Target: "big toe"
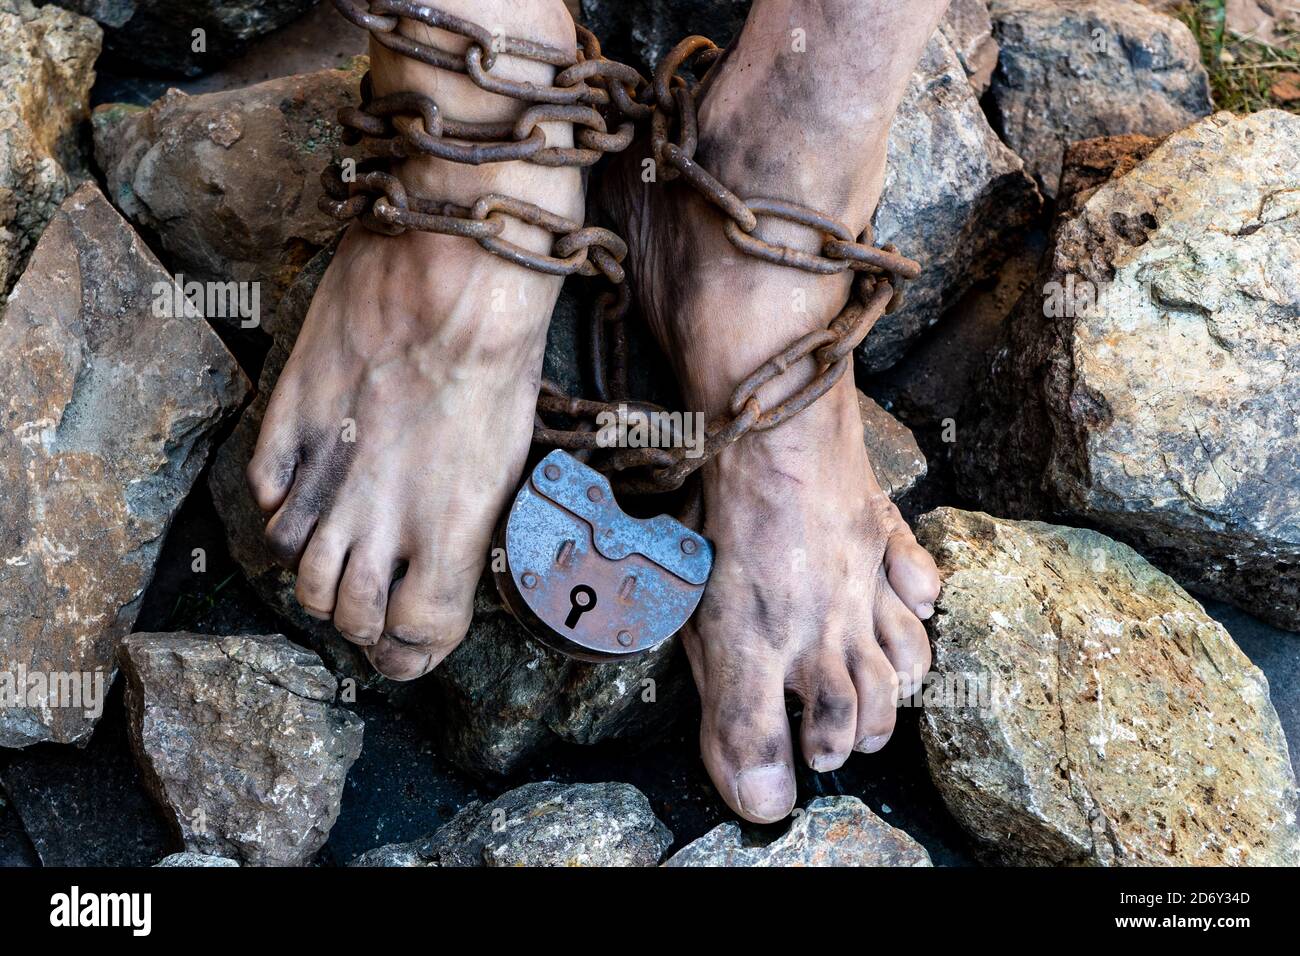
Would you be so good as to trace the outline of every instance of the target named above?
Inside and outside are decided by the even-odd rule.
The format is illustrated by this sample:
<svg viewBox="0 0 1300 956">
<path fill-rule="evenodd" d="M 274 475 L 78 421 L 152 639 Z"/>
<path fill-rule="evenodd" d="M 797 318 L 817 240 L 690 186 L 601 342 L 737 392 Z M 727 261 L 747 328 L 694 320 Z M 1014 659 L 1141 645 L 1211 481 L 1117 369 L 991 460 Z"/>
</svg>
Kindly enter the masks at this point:
<svg viewBox="0 0 1300 956">
<path fill-rule="evenodd" d="M 918 544 L 912 532 L 900 518 L 899 525 L 888 537 L 884 558 L 884 565 L 890 586 L 901 601 L 919 619 L 926 620 L 933 615 L 934 604 L 940 592 L 940 576 L 934 561 L 928 552 Z"/>
<path fill-rule="evenodd" d="M 703 761 L 717 789 L 729 806 L 741 817 L 754 823 L 770 823 L 786 818 L 793 809 L 796 796 L 790 730 L 785 708 L 783 679 L 779 667 L 741 666 L 733 668 L 714 668 L 701 689 L 703 708 L 701 743 Z"/>
</svg>

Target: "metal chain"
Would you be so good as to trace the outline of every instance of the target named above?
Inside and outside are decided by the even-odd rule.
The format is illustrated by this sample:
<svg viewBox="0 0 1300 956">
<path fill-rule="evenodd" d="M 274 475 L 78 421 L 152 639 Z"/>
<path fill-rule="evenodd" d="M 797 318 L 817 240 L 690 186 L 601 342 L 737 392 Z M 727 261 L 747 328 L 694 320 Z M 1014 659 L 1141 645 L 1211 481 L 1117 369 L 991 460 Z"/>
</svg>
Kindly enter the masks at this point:
<svg viewBox="0 0 1300 956">
<path fill-rule="evenodd" d="M 392 235 L 413 229 L 474 239 L 491 254 L 549 275 L 603 275 L 616 289 L 597 298 L 591 321 L 592 374 L 597 400 L 575 398 L 545 380 L 538 400 L 534 442 L 568 450 L 585 459 L 602 454 L 595 467 L 618 476 L 620 489 L 634 493 L 675 491 L 694 472 L 747 433 L 775 428 L 825 395 L 850 369 L 853 352 L 880 318 L 901 305 L 903 283 L 919 276 L 920 266 L 890 245 L 874 247 L 870 228 L 858 239 L 843 224 L 803 205 L 766 197 L 739 197 L 694 161 L 698 140 L 697 104 L 703 84 L 689 84 L 680 72 L 692 62 L 706 73 L 725 53 L 704 36 L 687 37 L 664 58 L 649 83 L 632 67 L 606 59 L 595 36 L 578 26 L 580 46 L 572 52 L 527 40 L 495 34 L 467 20 L 409 0 L 333 0 L 341 13 L 386 48 L 429 65 L 467 75 L 479 88 L 531 104 L 514 123 L 466 123 L 445 118 L 433 98 L 408 91 L 374 98 L 368 76 L 362 82 L 362 106 L 341 110 L 339 118 L 349 145 L 365 139 L 373 151 L 348 182 L 338 164 L 323 171 L 321 208 L 342 220 L 358 219 L 370 230 Z M 482 196 L 470 207 L 411 195 L 397 177 L 380 168 L 387 160 L 426 154 L 465 164 L 525 161 L 548 166 L 590 166 L 607 153 L 624 151 L 633 141 L 636 122 L 649 119 L 651 148 L 660 179 L 685 181 L 726 215 L 725 234 L 740 253 L 819 275 L 859 272 L 851 302 L 826 328 L 800 337 L 737 385 L 725 411 L 706 425 L 703 453 L 689 458 L 687 447 L 602 449 L 596 419 L 622 410 L 666 414 L 659 406 L 626 400 L 629 292 L 623 267 L 627 244 L 611 230 L 584 226 L 527 202 L 498 194 Z M 821 233 L 820 253 L 772 244 L 753 234 L 762 216 L 802 225 Z M 490 70 L 502 53 L 560 68 L 552 86 L 493 77 Z M 818 368 L 812 380 L 767 410 L 758 402 L 758 391 L 810 356 Z M 508 217 L 548 230 L 554 237 L 551 255 L 534 253 L 500 237 Z M 454 54 L 397 32 L 402 17 L 467 38 L 465 54 Z M 549 147 L 540 123 L 569 122 L 578 126 L 576 147 Z M 545 415 L 562 417 L 578 424 L 564 429 L 547 426 Z"/>
</svg>

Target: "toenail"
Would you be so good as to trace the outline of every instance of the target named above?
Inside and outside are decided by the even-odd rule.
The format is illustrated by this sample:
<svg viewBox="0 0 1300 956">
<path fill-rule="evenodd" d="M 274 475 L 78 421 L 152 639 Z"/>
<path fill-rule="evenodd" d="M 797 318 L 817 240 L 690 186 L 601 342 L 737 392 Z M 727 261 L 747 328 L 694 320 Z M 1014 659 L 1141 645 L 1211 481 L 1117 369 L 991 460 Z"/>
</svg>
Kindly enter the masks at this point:
<svg viewBox="0 0 1300 956">
<path fill-rule="evenodd" d="M 847 758 L 846 755 L 828 754 L 818 754 L 811 758 L 810 763 L 811 769 L 818 773 L 824 773 L 836 770 L 843 766 Z"/>
<path fill-rule="evenodd" d="M 317 620 L 325 621 L 329 620 L 332 616 L 331 612 L 319 610 L 303 605 L 302 608 L 307 615 Z"/>
<path fill-rule="evenodd" d="M 858 743 L 855 748 L 858 752 L 870 754 L 875 753 L 881 750 L 889 740 L 891 735 L 887 734 L 885 735 L 872 735 L 862 738 Z"/>
<path fill-rule="evenodd" d="M 736 778 L 737 800 L 742 812 L 761 821 L 772 822 L 783 818 L 789 814 L 793 804 L 793 786 L 790 774 L 782 764 L 771 764 L 741 771 Z"/>
<path fill-rule="evenodd" d="M 923 603 L 917 607 L 916 612 L 917 617 L 922 620 L 927 620 L 933 616 L 934 612 L 934 607 L 933 603 Z"/>
<path fill-rule="evenodd" d="M 340 634 L 348 641 L 359 646 L 367 647 L 375 645 L 378 641 L 378 636 L 372 638 L 359 636 L 340 630 Z"/>
</svg>

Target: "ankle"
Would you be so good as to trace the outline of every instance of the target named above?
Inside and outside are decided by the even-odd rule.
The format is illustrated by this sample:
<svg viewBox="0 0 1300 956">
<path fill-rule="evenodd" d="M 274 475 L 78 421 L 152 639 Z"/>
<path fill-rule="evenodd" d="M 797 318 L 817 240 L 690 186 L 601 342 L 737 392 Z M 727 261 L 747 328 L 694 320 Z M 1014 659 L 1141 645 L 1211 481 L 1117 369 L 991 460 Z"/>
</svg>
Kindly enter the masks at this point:
<svg viewBox="0 0 1300 956">
<path fill-rule="evenodd" d="M 412 194 L 466 206 L 491 193 L 503 193 L 578 223 L 583 221 L 585 206 L 582 173 L 573 167 L 548 167 L 517 161 L 471 165 L 419 154 L 394 165 L 392 170 Z M 393 52 L 371 38 L 371 83 L 376 98 L 395 92 L 416 92 L 432 97 L 445 119 L 474 123 L 515 121 L 530 104 L 480 88 L 466 75 L 438 68 Z M 562 0 L 443 0 L 438 9 L 480 26 L 497 36 L 515 36 L 567 50 L 576 48 L 575 28 Z M 552 65 L 499 53 L 491 70 L 493 77 L 542 85 L 552 83 L 557 71 Z M 407 37 L 452 53 L 462 53 L 470 46 L 467 38 L 404 18 L 398 30 Z M 544 230 L 508 218 L 501 238 L 537 253 L 549 253 L 554 238 Z M 573 147 L 575 137 L 571 123 L 549 122 L 540 125 L 550 146 Z"/>
</svg>

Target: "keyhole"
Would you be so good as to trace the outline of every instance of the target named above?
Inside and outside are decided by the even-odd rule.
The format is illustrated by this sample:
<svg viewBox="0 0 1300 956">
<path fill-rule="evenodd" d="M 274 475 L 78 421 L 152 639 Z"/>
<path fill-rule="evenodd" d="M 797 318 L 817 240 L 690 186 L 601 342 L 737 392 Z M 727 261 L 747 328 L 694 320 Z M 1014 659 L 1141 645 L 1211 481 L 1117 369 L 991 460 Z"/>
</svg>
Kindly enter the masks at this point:
<svg viewBox="0 0 1300 956">
<path fill-rule="evenodd" d="M 593 608 L 597 602 L 596 592 L 591 587 L 584 585 L 578 585 L 572 589 L 570 596 L 571 604 L 571 610 L 565 621 L 565 626 L 571 629 L 575 627 L 582 615 Z"/>
</svg>

